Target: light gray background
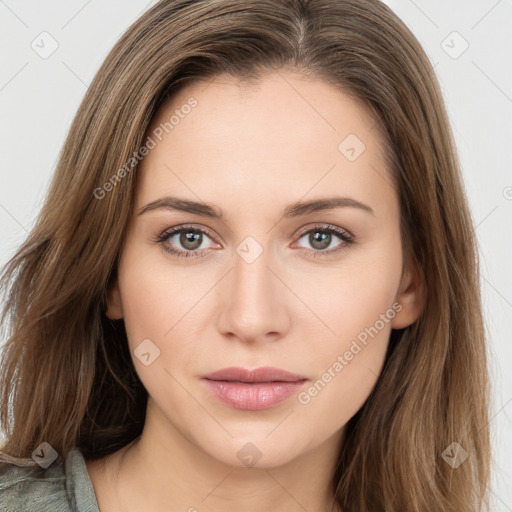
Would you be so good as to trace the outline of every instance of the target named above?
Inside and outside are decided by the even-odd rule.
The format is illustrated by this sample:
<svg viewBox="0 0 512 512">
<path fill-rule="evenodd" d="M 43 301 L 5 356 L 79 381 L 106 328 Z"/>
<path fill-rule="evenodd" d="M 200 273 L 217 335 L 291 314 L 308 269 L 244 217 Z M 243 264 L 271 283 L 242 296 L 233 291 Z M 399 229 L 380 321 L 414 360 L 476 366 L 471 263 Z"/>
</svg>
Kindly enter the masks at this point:
<svg viewBox="0 0 512 512">
<path fill-rule="evenodd" d="M 510 335 L 512 312 L 512 273 L 509 266 L 512 234 L 512 120 L 512 0 L 443 1 L 439 0 L 387 0 L 388 5 L 401 17 L 421 42 L 435 67 L 446 100 L 460 155 L 466 187 L 480 245 L 482 291 L 485 310 L 493 385 L 492 426 L 495 462 L 492 490 L 495 511 L 512 511 L 512 344 Z M 73 1 L 0 0 L 0 104 L 1 112 L 0 135 L 1 174 L 0 201 L 0 265 L 4 264 L 28 233 L 39 211 L 67 131 L 88 85 L 108 52 L 125 29 L 153 3 L 142 0 Z M 58 49 L 44 60 L 31 48 L 32 44 L 51 49 L 51 38 L 40 35 L 45 30 L 58 42 Z"/>
</svg>

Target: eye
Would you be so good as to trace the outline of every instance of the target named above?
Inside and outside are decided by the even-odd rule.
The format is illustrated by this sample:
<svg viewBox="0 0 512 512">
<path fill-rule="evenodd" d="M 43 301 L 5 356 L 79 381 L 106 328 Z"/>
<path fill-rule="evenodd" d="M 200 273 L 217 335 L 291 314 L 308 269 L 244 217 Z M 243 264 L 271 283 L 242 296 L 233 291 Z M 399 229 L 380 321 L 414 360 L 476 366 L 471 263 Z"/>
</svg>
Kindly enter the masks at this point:
<svg viewBox="0 0 512 512">
<path fill-rule="evenodd" d="M 168 230 L 158 237 L 156 241 L 161 244 L 164 250 L 179 257 L 195 257 L 200 256 L 209 248 L 204 246 L 205 237 L 210 238 L 208 232 L 203 229 L 195 228 L 191 226 L 178 226 Z M 180 246 L 184 249 L 176 249 L 176 245 Z"/>
<path fill-rule="evenodd" d="M 313 249 L 309 249 L 305 252 L 315 257 L 322 256 L 327 256 L 339 252 L 355 242 L 355 237 L 344 229 L 331 225 L 315 225 L 314 227 L 302 232 L 299 240 L 303 238 L 307 235 L 307 241 Z M 334 248 L 328 249 L 336 239 L 341 240 Z"/>
<path fill-rule="evenodd" d="M 204 246 L 205 241 L 212 238 L 208 231 L 202 228 L 198 228 L 191 226 L 177 226 L 167 230 L 155 239 L 161 245 L 165 251 L 178 257 L 200 257 L 212 247 Z M 311 245 L 312 249 L 305 248 L 307 254 L 315 257 L 322 256 L 327 256 L 340 251 L 355 242 L 355 237 L 347 231 L 336 226 L 330 225 L 320 224 L 301 232 L 299 241 L 307 235 L 307 242 Z M 334 248 L 328 249 L 336 239 L 341 240 Z"/>
</svg>

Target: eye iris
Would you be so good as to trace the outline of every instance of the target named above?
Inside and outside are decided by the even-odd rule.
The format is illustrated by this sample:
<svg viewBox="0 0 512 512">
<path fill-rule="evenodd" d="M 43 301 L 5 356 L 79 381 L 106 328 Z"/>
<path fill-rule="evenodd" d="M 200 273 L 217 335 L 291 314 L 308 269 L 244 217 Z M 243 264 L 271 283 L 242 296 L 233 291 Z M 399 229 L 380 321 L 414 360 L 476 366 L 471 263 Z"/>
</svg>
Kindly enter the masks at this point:
<svg viewBox="0 0 512 512">
<path fill-rule="evenodd" d="M 180 244 L 185 248 L 189 250 L 196 250 L 201 244 L 201 240 L 202 234 L 199 232 L 189 230 L 187 231 L 182 231 L 180 238 Z"/>
<path fill-rule="evenodd" d="M 332 235 L 329 233 L 324 233 L 319 231 L 315 231 L 310 233 L 309 240 L 312 246 L 319 250 L 327 248 L 330 244 Z M 316 243 L 320 242 L 319 247 Z"/>
</svg>

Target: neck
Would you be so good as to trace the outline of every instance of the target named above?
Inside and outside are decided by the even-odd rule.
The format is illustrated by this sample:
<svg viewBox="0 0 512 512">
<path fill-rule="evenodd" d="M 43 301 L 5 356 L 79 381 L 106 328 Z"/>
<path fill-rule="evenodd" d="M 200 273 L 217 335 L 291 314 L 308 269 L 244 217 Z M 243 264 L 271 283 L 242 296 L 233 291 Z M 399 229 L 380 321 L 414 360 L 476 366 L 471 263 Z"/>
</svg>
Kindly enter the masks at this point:
<svg viewBox="0 0 512 512">
<path fill-rule="evenodd" d="M 122 512 L 144 510 L 148 512 L 175 511 L 200 512 L 206 509 L 212 512 L 219 512 L 227 510 L 243 510 L 247 512 L 260 512 L 267 509 L 276 512 L 340 512 L 339 506 L 334 498 L 332 478 L 339 451 L 342 433 L 338 432 L 321 445 L 282 464 L 249 467 L 232 465 L 221 462 L 183 436 L 168 423 L 163 423 L 157 415 L 149 413 L 141 436 L 118 452 L 112 476 L 112 489 L 117 511 Z"/>
</svg>

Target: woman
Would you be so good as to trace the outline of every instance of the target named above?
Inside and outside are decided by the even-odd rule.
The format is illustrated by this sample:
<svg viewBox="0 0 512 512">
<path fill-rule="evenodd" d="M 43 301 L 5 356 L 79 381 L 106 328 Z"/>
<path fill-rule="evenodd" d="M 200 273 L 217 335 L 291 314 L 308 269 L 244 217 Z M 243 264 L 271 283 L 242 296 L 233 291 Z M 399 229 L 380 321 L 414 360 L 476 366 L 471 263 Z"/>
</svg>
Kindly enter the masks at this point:
<svg viewBox="0 0 512 512">
<path fill-rule="evenodd" d="M 1 420 L 6 436 L 0 491 L 7 509 L 126 511 L 194 510 L 473 511 L 487 507 L 489 471 L 488 386 L 476 243 L 451 131 L 435 74 L 417 40 L 391 10 L 377 0 L 201 1 L 161 0 L 130 27 L 111 52 L 87 91 L 63 148 L 50 191 L 33 232 L 5 268 L 2 279 L 9 330 L 1 368 Z"/>
</svg>

